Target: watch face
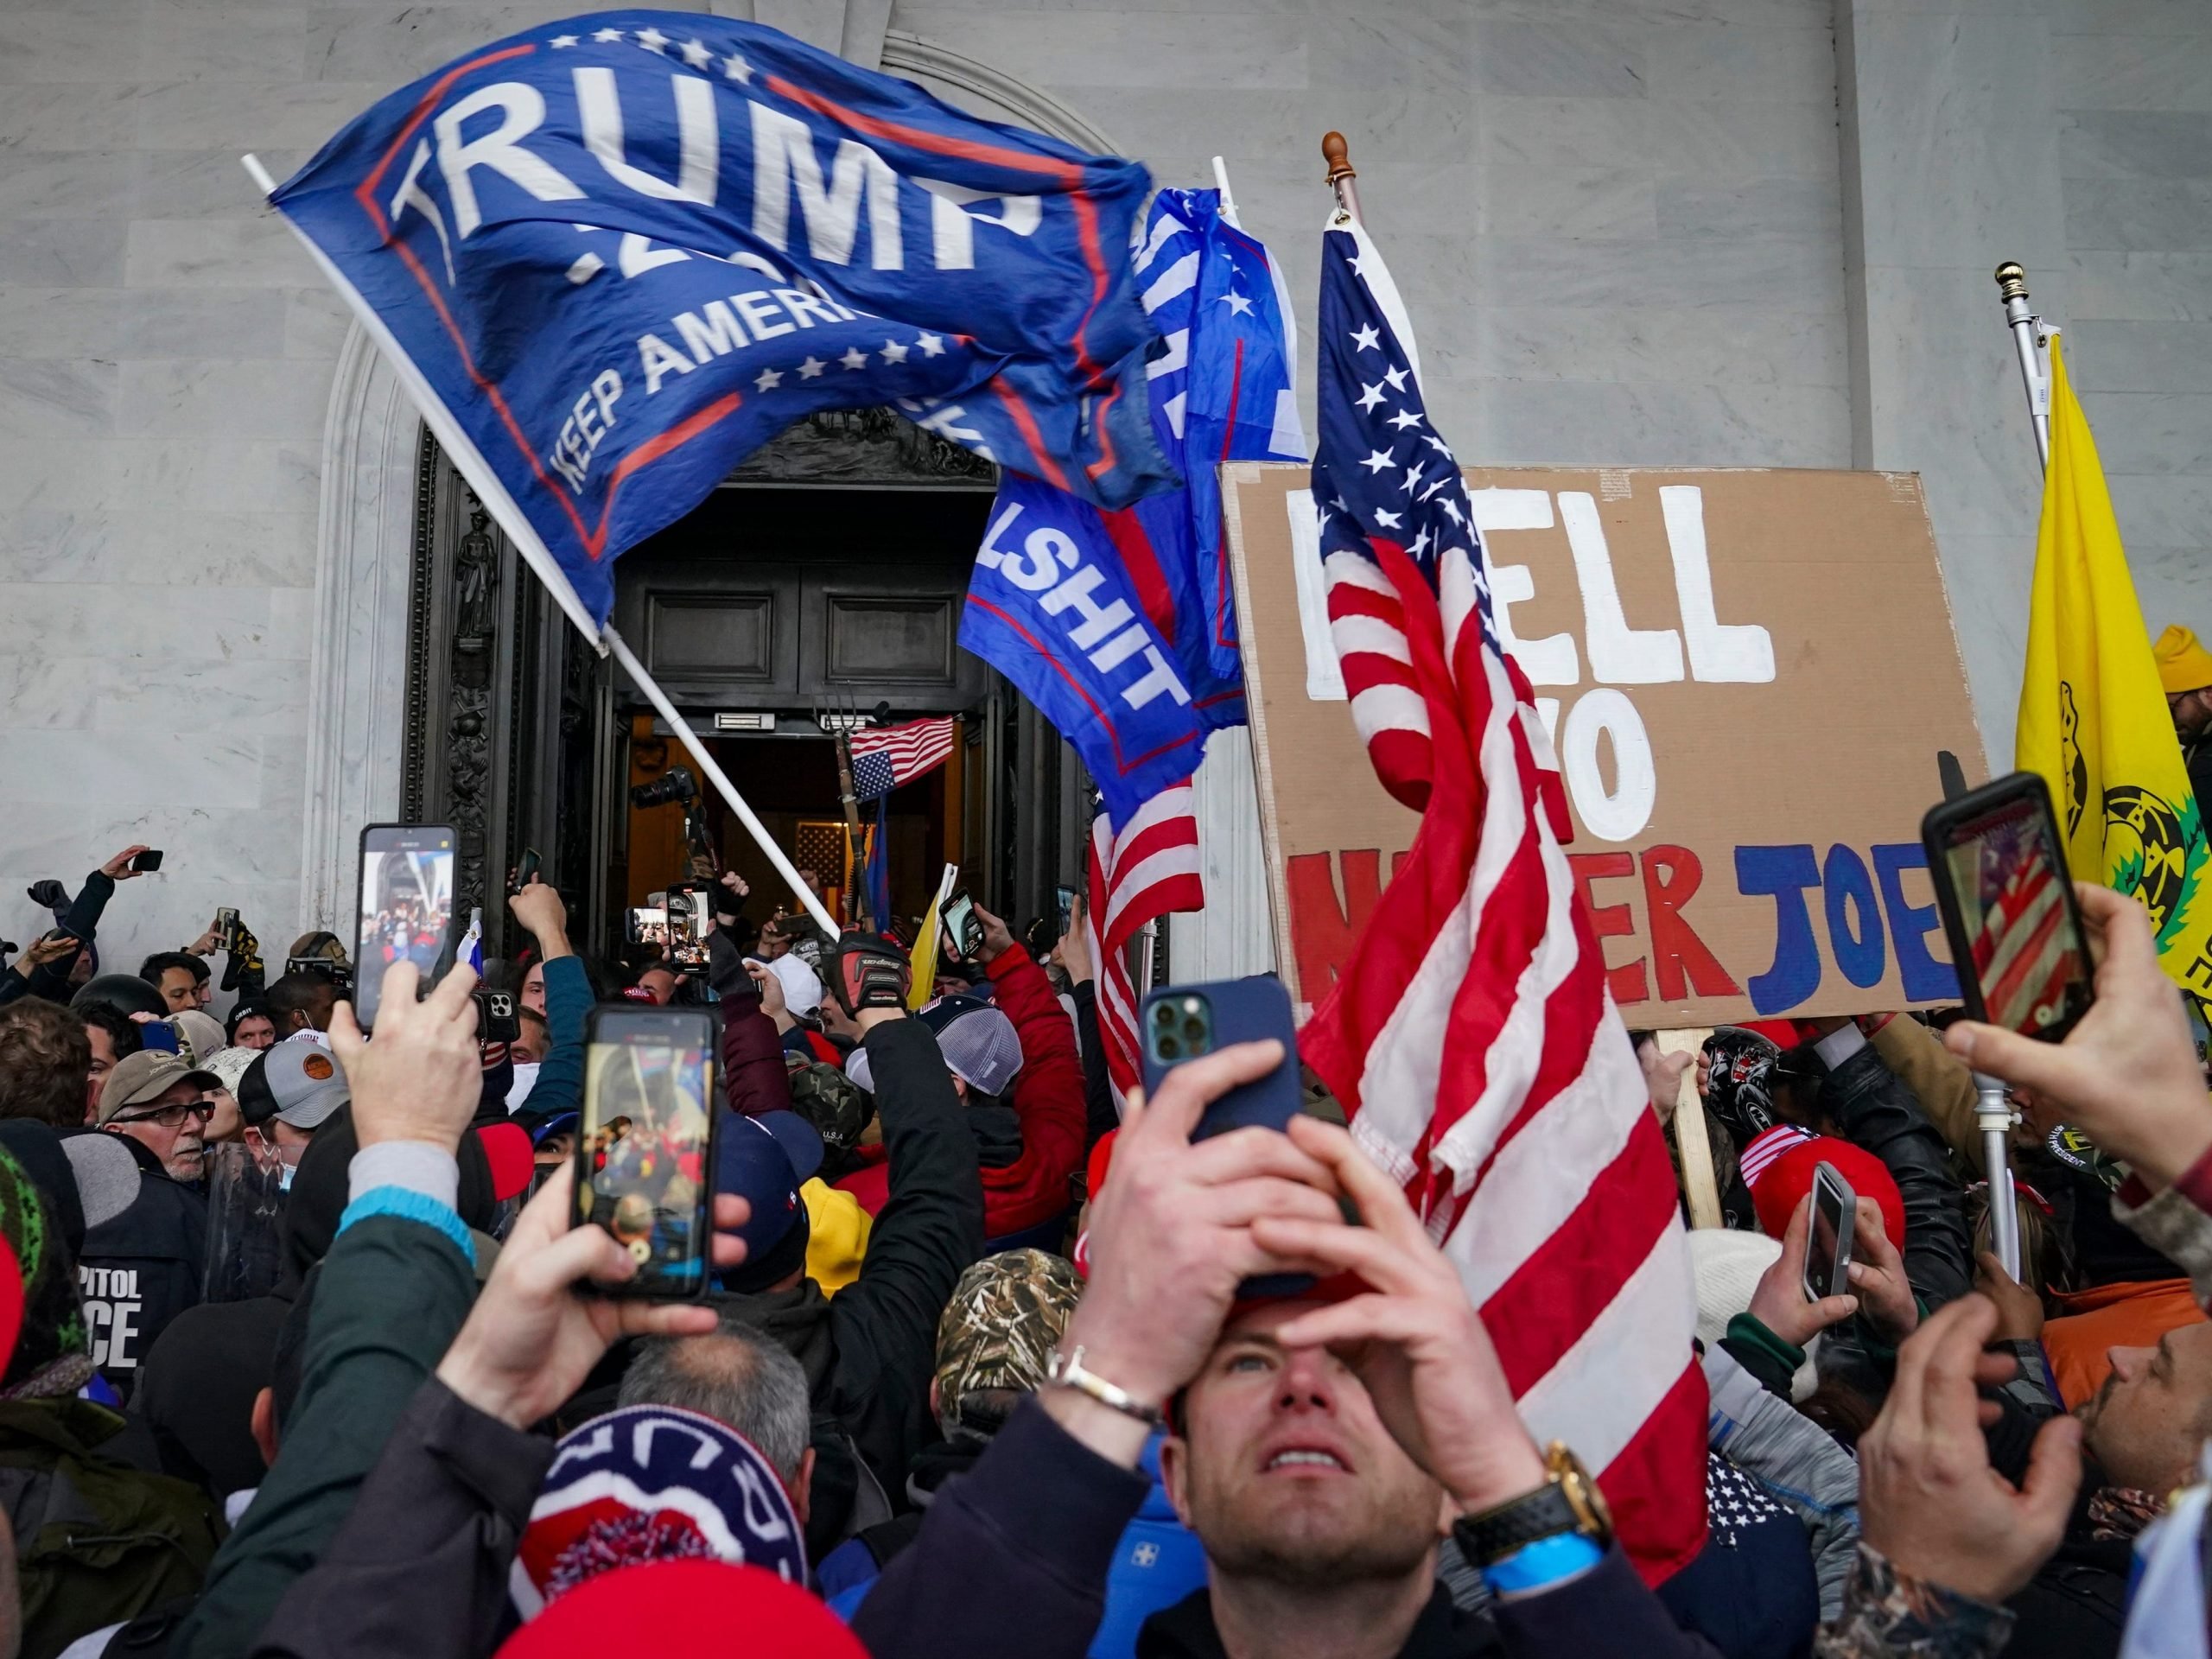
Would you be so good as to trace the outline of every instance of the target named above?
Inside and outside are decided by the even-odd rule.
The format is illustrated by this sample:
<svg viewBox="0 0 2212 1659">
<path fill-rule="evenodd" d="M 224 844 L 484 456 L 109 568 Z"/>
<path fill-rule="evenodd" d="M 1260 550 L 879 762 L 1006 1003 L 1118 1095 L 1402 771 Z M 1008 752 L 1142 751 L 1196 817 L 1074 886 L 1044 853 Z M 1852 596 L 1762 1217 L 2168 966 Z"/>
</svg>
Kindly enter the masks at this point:
<svg viewBox="0 0 2212 1659">
<path fill-rule="evenodd" d="M 1610 1510 L 1599 1489 L 1574 1454 L 1561 1443 L 1554 1441 L 1547 1454 L 1547 1463 L 1577 1516 L 1581 1531 L 1609 1542 L 1614 1531 Z"/>
</svg>

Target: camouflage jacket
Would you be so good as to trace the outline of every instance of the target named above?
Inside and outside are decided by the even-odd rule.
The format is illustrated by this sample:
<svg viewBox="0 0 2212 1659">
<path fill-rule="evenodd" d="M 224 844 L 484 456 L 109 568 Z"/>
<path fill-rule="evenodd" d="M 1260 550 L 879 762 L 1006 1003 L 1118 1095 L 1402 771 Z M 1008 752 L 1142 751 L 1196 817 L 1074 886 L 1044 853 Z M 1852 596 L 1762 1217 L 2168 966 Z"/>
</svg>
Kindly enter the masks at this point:
<svg viewBox="0 0 2212 1659">
<path fill-rule="evenodd" d="M 2012 1634 L 2015 1615 L 2008 1609 L 1901 1575 L 1885 1558 L 1861 1541 L 1847 1586 L 1841 1615 L 1818 1632 L 1815 1649 L 1816 1659 L 1989 1659 L 2005 1647 Z"/>
</svg>

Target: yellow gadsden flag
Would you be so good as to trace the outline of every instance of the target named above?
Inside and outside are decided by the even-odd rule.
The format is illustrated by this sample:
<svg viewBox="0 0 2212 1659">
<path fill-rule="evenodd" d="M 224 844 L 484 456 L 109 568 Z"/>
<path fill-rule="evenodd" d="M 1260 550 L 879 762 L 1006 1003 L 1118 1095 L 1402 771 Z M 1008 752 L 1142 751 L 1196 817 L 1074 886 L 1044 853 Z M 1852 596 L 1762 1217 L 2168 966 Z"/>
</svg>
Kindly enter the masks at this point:
<svg viewBox="0 0 2212 1659">
<path fill-rule="evenodd" d="M 911 1010 L 920 1010 L 934 995 L 941 917 L 944 905 L 952 894 L 957 878 L 957 865 L 947 864 L 944 868 L 939 887 L 925 918 L 910 954 L 911 981 L 907 1003 Z"/>
<path fill-rule="evenodd" d="M 2212 992 L 2212 895 L 2207 894 L 2208 842 L 2167 707 L 2091 431 L 2068 382 L 2058 339 L 2050 343 L 2050 452 L 2031 594 L 2025 669 L 2016 736 L 2016 766 L 2044 775 L 2059 814 L 2073 875 L 2136 895 L 2150 911 L 2168 975 L 2200 998 Z"/>
</svg>

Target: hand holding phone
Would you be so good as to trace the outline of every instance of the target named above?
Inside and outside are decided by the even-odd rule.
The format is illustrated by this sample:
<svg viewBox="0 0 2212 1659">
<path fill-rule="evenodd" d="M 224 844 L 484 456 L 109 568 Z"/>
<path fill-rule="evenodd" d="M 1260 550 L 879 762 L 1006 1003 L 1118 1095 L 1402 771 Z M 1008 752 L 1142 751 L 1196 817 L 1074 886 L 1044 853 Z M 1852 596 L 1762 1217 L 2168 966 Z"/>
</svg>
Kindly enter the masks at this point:
<svg viewBox="0 0 2212 1659">
<path fill-rule="evenodd" d="M 1302 1109 L 1303 1094 L 1296 1058 L 1296 1029 L 1289 997 L 1281 981 L 1269 975 L 1236 980 L 1161 988 L 1147 995 L 1138 1018 L 1144 1087 L 1150 1096 L 1173 1069 L 1230 1045 L 1272 1038 L 1283 1043 L 1285 1058 L 1265 1078 L 1241 1084 L 1210 1103 L 1192 1139 L 1199 1140 L 1251 1124 L 1281 1130 Z"/>
<path fill-rule="evenodd" d="M 1833 1166 L 1823 1161 L 1816 1166 L 1812 1191 L 1813 1205 L 1806 1248 L 1803 1287 L 1808 1302 L 1851 1293 L 1849 1276 L 1856 1212 L 1856 1197 L 1849 1185 Z"/>
<path fill-rule="evenodd" d="M 585 1100 L 575 1156 L 575 1224 L 601 1226 L 639 1264 L 635 1276 L 624 1284 L 591 1287 L 605 1295 L 681 1300 L 699 1295 L 706 1286 L 711 1245 L 711 1211 L 715 1171 L 712 1147 L 714 1020 L 704 1008 L 652 1007 L 626 1002 L 596 1007 L 588 1021 Z"/>
<path fill-rule="evenodd" d="M 2058 1042 L 2087 1011 L 2093 1000 L 2090 957 L 2047 785 L 2038 774 L 2019 771 L 1929 810 L 1923 820 L 1923 833 L 1934 891 L 1943 918 L 1961 992 L 1972 1018 L 2043 1040 Z"/>
<path fill-rule="evenodd" d="M 974 962 L 984 942 L 984 925 L 977 916 L 973 899 L 965 889 L 957 890 L 949 897 L 940 913 L 940 950 L 946 962 L 963 966 Z"/>
<path fill-rule="evenodd" d="M 398 963 L 410 963 L 423 975 L 427 987 L 451 966 L 458 843 L 452 826 L 435 824 L 371 824 L 362 830 L 357 910 L 358 926 L 353 957 L 355 975 L 354 1014 L 364 1030 L 371 1028 L 379 1015 L 385 974 Z"/>
</svg>

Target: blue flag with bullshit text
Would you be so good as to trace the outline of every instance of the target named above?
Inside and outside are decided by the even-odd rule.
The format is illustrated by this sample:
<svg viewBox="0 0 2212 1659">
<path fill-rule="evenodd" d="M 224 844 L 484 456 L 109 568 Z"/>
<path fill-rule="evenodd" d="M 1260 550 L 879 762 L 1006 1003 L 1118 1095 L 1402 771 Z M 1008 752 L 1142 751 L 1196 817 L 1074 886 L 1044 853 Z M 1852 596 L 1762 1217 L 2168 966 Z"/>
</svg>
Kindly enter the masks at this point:
<svg viewBox="0 0 2212 1659">
<path fill-rule="evenodd" d="M 1182 668 L 1147 615 L 1100 514 L 1036 480 L 1004 473 L 962 613 L 961 645 L 998 668 L 1081 754 L 1116 823 L 1122 823 L 1159 790 L 1186 779 L 1198 764 L 1205 737 Z"/>
<path fill-rule="evenodd" d="M 1141 166 L 963 113 L 911 83 L 863 70 L 769 28 L 696 13 L 618 10 L 543 25 L 490 45 L 384 99 L 343 130 L 272 197 L 399 368 L 440 439 L 495 509 L 512 505 L 596 625 L 611 607 L 613 558 L 690 510 L 745 455 L 797 419 L 817 410 L 893 404 L 921 425 L 1007 467 L 1111 508 L 1177 481 L 1152 435 L 1141 375 L 1153 329 L 1126 252 L 1149 179 Z"/>
<path fill-rule="evenodd" d="M 1146 367 L 1155 440 L 1182 467 L 1189 483 L 1110 512 L 1027 478 L 1003 477 L 963 612 L 961 643 L 1002 671 L 1080 753 L 1116 826 L 1126 823 L 1158 790 L 1185 780 L 1197 766 L 1208 734 L 1247 720 L 1233 594 L 1223 541 L 1217 467 L 1223 461 L 1306 456 L 1294 402 L 1294 329 L 1279 274 L 1264 246 L 1226 221 L 1217 191 L 1161 189 L 1132 257 L 1145 307 L 1163 334 Z"/>
</svg>

